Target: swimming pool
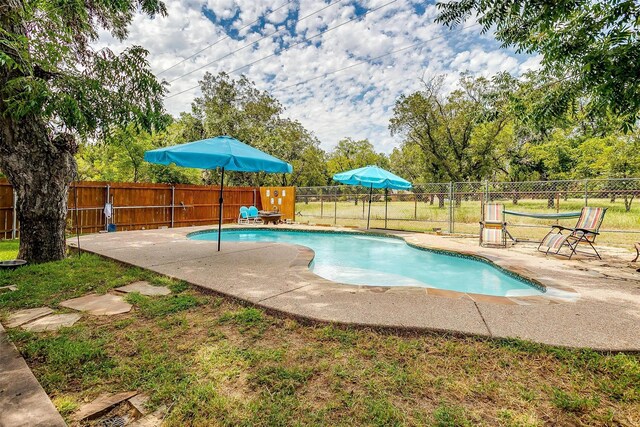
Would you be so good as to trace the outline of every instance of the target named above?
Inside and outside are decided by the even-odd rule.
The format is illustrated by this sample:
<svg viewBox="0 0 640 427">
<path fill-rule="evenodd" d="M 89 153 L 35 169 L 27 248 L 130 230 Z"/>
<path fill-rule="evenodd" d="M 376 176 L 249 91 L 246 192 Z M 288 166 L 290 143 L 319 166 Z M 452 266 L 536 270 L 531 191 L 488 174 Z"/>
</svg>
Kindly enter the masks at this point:
<svg viewBox="0 0 640 427">
<path fill-rule="evenodd" d="M 388 286 L 405 286 L 437 288 L 469 293 L 475 293 L 498 296 L 514 296 L 537 295 L 544 293 L 532 284 L 508 274 L 486 262 L 467 257 L 452 255 L 414 248 L 401 239 L 351 233 L 314 232 L 256 229 L 232 229 L 222 231 L 222 240 L 234 242 L 276 242 L 297 244 L 311 248 L 315 253 L 315 258 L 309 267 L 315 274 L 329 280 L 351 285 Z M 192 234 L 190 239 L 203 240 L 217 240 L 217 231 Z"/>
</svg>

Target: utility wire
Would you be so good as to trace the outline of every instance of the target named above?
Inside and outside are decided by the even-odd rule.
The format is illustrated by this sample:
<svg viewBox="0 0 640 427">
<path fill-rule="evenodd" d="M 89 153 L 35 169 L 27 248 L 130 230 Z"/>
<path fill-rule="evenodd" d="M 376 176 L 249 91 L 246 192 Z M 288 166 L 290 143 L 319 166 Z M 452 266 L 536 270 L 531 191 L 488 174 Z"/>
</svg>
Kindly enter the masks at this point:
<svg viewBox="0 0 640 427">
<path fill-rule="evenodd" d="M 369 10 L 363 14 L 337 25 L 329 28 L 313 36 L 292 44 L 279 51 L 258 59 L 228 72 L 229 74 L 234 73 L 240 70 L 277 55 L 296 46 L 307 42 L 313 39 L 352 22 L 363 18 L 370 13 L 374 12 L 396 2 L 398 0 L 393 0 L 376 8 Z M 164 98 L 166 100 L 190 91 L 199 87 L 199 85 L 196 85 L 171 95 Z"/>
<path fill-rule="evenodd" d="M 275 88 L 274 91 L 281 91 L 295 87 L 336 73 L 350 69 L 368 62 L 377 60 L 393 54 L 401 52 L 444 37 L 447 35 L 443 34 L 438 36 L 409 45 L 387 53 L 376 57 L 361 61 L 339 69 L 334 70 L 312 78 L 286 86 Z M 480 25 L 478 22 L 474 24 L 459 28 L 462 30 L 474 27 Z"/>
<path fill-rule="evenodd" d="M 335 26 L 327 29 L 313 36 L 300 41 L 290 45 L 283 49 L 279 51 L 258 59 L 248 64 L 242 66 L 230 71 L 229 73 L 233 73 L 250 66 L 256 63 L 269 58 L 275 56 L 280 53 L 298 45 L 305 43 L 328 32 L 336 29 L 342 26 L 365 17 L 368 14 L 374 12 L 391 4 L 396 2 L 398 0 L 393 0 L 376 8 L 369 10 L 363 14 Z"/>
<path fill-rule="evenodd" d="M 260 42 L 261 41 L 271 37 L 276 34 L 288 29 L 284 27 L 264 36 L 253 42 L 246 44 L 241 47 L 230 52 L 224 55 L 193 70 L 183 74 L 169 81 L 168 83 L 172 83 L 180 79 L 203 69 L 242 50 L 243 50 Z M 303 17 L 297 20 L 296 24 L 312 16 L 317 14 L 326 9 L 344 0 L 335 0 L 322 8 Z"/>
<path fill-rule="evenodd" d="M 210 44 L 186 58 L 163 70 L 156 74 L 156 77 L 170 70 L 192 58 L 223 41 L 229 39 L 231 36 L 227 35 L 221 38 Z M 254 25 L 263 19 L 277 11 L 285 7 L 294 2 L 294 0 L 290 0 L 278 7 L 261 16 L 255 20 L 248 24 L 242 27 L 237 30 L 239 32 Z"/>
</svg>

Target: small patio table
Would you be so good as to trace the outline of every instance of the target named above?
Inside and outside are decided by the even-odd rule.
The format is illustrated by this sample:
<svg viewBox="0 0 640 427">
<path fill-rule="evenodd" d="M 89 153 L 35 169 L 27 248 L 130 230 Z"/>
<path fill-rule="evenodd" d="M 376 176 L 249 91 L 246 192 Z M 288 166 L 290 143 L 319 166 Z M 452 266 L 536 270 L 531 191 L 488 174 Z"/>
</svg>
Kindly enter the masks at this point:
<svg viewBox="0 0 640 427">
<path fill-rule="evenodd" d="M 259 216 L 265 224 L 273 223 L 274 225 L 278 223 L 280 220 L 282 215 L 279 213 L 260 212 L 262 213 L 259 213 Z"/>
</svg>

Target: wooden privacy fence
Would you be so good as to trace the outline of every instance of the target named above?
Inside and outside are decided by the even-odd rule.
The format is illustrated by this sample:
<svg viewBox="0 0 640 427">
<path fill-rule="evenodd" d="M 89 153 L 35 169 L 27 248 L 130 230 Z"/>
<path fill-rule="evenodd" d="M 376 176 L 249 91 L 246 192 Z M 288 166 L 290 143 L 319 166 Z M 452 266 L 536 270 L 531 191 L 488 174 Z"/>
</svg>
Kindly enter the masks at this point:
<svg viewBox="0 0 640 427">
<path fill-rule="evenodd" d="M 70 187 L 68 203 L 68 231 L 75 232 L 76 226 L 76 209 L 79 229 L 81 233 L 92 233 L 107 229 L 104 207 L 108 200 L 114 206 L 110 223 L 115 224 L 117 231 L 218 224 L 218 204 L 219 186 L 207 186 L 176 184 L 119 183 L 99 182 L 80 182 Z M 224 187 L 223 223 L 236 222 L 240 206 L 255 205 L 260 210 L 262 207 L 259 187 Z M 9 182 L 0 182 L 0 236 L 7 238 L 17 237 L 19 226 L 15 217 L 14 194 Z M 77 184 L 77 207 L 75 200 Z M 295 194 L 293 187 L 290 193 Z"/>
</svg>

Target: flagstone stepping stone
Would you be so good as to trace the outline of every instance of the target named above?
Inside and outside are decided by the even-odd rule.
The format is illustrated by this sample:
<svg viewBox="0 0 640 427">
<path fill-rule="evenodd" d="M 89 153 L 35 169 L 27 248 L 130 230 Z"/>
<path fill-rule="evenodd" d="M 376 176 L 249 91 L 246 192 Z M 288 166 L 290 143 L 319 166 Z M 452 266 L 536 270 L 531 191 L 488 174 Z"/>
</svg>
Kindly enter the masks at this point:
<svg viewBox="0 0 640 427">
<path fill-rule="evenodd" d="M 18 289 L 16 285 L 7 285 L 9 286 L 4 286 L 0 287 L 0 293 L 15 291 L 19 290 Z"/>
<path fill-rule="evenodd" d="M 125 302 L 121 296 L 109 294 L 100 295 L 94 294 L 89 295 L 64 301 L 59 305 L 79 311 L 84 311 L 94 315 L 114 315 L 129 312 L 133 306 Z"/>
<path fill-rule="evenodd" d="M 47 307 L 39 307 L 41 308 L 26 309 L 20 310 L 10 315 L 6 324 L 7 327 L 11 328 L 19 326 L 48 315 L 54 312 L 53 310 Z"/>
<path fill-rule="evenodd" d="M 128 427 L 160 427 L 164 419 L 166 407 L 160 407 L 158 410 L 139 419 L 134 421 L 126 426 Z"/>
<path fill-rule="evenodd" d="M 139 281 L 114 289 L 117 291 L 125 293 L 137 292 L 143 295 L 150 296 L 162 296 L 167 295 L 171 293 L 170 289 L 164 286 L 155 286 L 145 281 Z"/>
<path fill-rule="evenodd" d="M 72 417 L 78 421 L 95 418 L 121 402 L 134 396 L 138 393 L 134 391 L 132 392 L 124 392 L 113 394 L 105 394 L 101 395 L 93 401 L 81 407 L 77 413 Z"/>
<path fill-rule="evenodd" d="M 138 394 L 128 399 L 128 402 L 143 416 L 147 414 L 148 412 L 145 406 L 149 399 L 148 395 L 142 394 Z"/>
<path fill-rule="evenodd" d="M 72 313 L 70 314 L 63 314 L 51 315 L 37 319 L 29 323 L 22 325 L 22 328 L 29 331 L 34 332 L 54 331 L 64 327 L 68 327 L 73 325 L 81 318 L 81 314 Z"/>
</svg>

